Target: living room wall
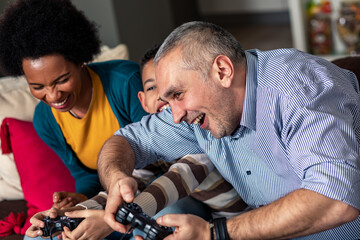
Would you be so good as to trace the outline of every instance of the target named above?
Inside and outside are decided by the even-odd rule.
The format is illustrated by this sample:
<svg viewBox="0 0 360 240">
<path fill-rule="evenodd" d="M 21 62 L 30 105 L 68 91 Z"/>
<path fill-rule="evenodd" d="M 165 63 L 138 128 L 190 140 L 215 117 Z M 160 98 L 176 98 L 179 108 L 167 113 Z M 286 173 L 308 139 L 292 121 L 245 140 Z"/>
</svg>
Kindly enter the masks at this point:
<svg viewBox="0 0 360 240">
<path fill-rule="evenodd" d="M 72 0 L 76 6 L 84 11 L 88 18 L 98 23 L 100 36 L 104 44 L 113 47 L 120 43 L 125 43 L 129 50 L 131 60 L 139 61 L 145 51 L 153 45 L 161 43 L 175 26 L 174 12 L 172 4 L 183 5 L 193 2 L 197 2 L 192 0 L 184 0 L 180 1 L 174 0 L 158 0 L 154 1 L 142 0 L 123 1 L 115 0 Z"/>
<path fill-rule="evenodd" d="M 71 0 L 75 5 L 84 12 L 87 17 L 98 24 L 99 28 L 99 34 L 103 44 L 113 47 L 120 43 L 125 43 L 128 47 L 131 60 L 138 61 L 146 50 L 156 43 L 161 43 L 166 36 L 177 26 L 184 22 L 192 20 L 205 20 L 214 22 L 224 26 L 254 23 L 259 24 L 273 22 L 280 22 L 288 19 L 287 0 L 180 0 L 158 0 L 154 1 L 144 0 L 133 0 L 129 1 L 113 0 Z M 0 0 L 0 10 L 2 11 L 7 4 L 16 0 Z"/>
</svg>

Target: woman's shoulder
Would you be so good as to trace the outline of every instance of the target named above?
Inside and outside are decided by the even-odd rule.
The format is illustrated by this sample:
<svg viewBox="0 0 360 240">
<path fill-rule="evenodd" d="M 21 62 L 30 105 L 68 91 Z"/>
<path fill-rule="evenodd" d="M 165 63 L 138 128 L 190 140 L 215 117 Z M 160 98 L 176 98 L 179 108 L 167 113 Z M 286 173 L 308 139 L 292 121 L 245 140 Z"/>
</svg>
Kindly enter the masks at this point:
<svg viewBox="0 0 360 240">
<path fill-rule="evenodd" d="M 40 118 L 40 120 L 46 116 L 49 116 L 47 115 L 52 114 L 50 106 L 41 101 L 36 105 L 34 113 L 33 121 L 38 121 Z"/>
<path fill-rule="evenodd" d="M 109 61 L 93 63 L 90 63 L 88 66 L 98 74 L 101 75 L 123 74 L 132 74 L 138 72 L 139 72 L 139 64 L 133 61 L 127 60 L 111 60 Z"/>
<path fill-rule="evenodd" d="M 126 89 L 135 89 L 137 94 L 138 90 L 142 90 L 142 85 L 138 63 L 132 61 L 124 60 L 113 60 L 105 62 L 93 63 L 88 65 L 93 71 L 97 73 L 101 81 L 106 93 L 110 89 L 118 91 L 118 89 L 124 89 L 121 91 L 129 91 Z"/>
<path fill-rule="evenodd" d="M 50 107 L 51 106 L 49 106 L 43 102 L 39 102 L 35 109 L 33 119 L 33 123 L 34 127 L 38 134 L 39 134 L 46 129 L 47 129 L 55 123 L 56 123 Z"/>
</svg>

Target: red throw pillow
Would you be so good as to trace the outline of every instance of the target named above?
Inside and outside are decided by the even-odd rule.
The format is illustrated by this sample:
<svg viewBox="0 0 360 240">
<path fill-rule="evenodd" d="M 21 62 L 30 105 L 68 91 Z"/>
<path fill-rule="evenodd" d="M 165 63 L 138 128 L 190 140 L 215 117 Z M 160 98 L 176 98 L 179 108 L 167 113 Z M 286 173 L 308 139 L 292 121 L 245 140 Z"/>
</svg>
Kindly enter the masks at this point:
<svg viewBox="0 0 360 240">
<path fill-rule="evenodd" d="M 75 182 L 69 171 L 62 161 L 52 149 L 43 142 L 37 134 L 31 122 L 19 120 L 12 118 L 5 118 L 2 123 L 1 128 L 1 146 L 4 154 L 13 151 L 14 159 L 19 175 L 24 197 L 28 204 L 34 207 L 39 211 L 50 209 L 53 203 L 52 196 L 55 191 L 64 191 L 75 192 Z M 30 211 L 34 214 L 34 208 Z"/>
</svg>

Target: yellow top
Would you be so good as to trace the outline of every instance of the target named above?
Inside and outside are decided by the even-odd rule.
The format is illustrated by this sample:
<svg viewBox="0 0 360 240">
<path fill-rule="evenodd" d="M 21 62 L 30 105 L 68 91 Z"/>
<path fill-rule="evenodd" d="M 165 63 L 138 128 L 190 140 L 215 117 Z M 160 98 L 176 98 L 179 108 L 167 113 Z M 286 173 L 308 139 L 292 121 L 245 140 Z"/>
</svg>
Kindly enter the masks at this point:
<svg viewBox="0 0 360 240">
<path fill-rule="evenodd" d="M 100 78 L 94 71 L 87 67 L 92 81 L 93 91 L 92 98 L 89 109 L 85 116 L 81 119 L 77 119 L 68 112 L 60 112 L 52 108 L 52 112 L 57 122 L 58 123 L 67 142 L 80 160 L 85 166 L 91 169 L 97 169 L 97 160 L 98 154 L 102 146 L 108 138 L 112 136 L 114 132 L 120 128 L 118 121 L 112 110 L 104 91 Z"/>
</svg>

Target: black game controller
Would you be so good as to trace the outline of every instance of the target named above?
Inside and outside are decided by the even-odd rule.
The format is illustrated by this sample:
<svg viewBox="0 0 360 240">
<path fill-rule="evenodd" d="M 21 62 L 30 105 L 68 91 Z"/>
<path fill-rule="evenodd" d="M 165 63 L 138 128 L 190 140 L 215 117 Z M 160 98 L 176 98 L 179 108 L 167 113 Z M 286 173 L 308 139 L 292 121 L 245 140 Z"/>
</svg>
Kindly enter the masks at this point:
<svg viewBox="0 0 360 240">
<path fill-rule="evenodd" d="M 51 240 L 52 238 L 52 234 L 59 231 L 63 231 L 63 227 L 67 227 L 71 230 L 75 229 L 80 223 L 85 218 L 70 218 L 65 216 L 53 218 L 51 218 L 48 216 L 42 220 L 45 224 L 44 228 L 41 228 L 42 232 L 43 230 L 43 235 L 41 236 L 50 236 Z"/>
<path fill-rule="evenodd" d="M 132 228 L 136 228 L 145 233 L 146 235 L 145 240 L 160 240 L 173 233 L 172 229 L 168 227 L 162 226 L 156 223 L 156 221 L 144 213 L 142 211 L 141 207 L 134 203 L 126 203 L 124 202 L 117 212 L 115 219 L 119 222 L 125 225 L 131 224 Z"/>
</svg>

